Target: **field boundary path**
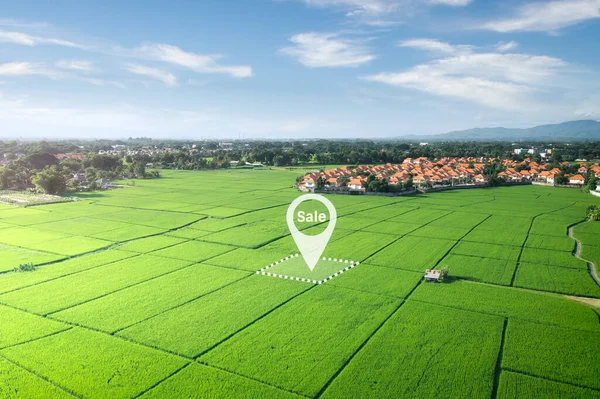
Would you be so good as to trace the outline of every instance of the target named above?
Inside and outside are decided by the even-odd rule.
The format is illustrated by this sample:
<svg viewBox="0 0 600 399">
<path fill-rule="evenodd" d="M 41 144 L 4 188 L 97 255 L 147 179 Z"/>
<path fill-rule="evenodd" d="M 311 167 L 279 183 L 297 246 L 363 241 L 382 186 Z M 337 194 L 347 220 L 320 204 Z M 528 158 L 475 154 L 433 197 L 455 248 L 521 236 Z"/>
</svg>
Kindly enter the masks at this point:
<svg viewBox="0 0 600 399">
<path fill-rule="evenodd" d="M 581 224 L 588 222 L 586 221 L 582 221 L 568 227 L 568 236 L 576 242 L 575 250 L 573 252 L 573 256 L 577 258 L 586 262 L 588 266 L 589 273 L 594 280 L 599 287 L 600 285 L 600 278 L 598 272 L 594 263 L 582 257 L 581 256 L 582 243 L 573 235 L 573 229 L 577 226 Z"/>
</svg>

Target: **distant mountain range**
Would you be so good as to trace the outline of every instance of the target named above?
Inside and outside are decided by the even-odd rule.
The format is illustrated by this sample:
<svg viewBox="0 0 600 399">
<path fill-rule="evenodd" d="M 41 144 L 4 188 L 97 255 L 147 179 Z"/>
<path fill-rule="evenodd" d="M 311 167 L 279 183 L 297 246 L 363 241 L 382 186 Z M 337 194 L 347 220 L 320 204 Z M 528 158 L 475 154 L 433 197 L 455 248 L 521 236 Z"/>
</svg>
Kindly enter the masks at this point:
<svg viewBox="0 0 600 399">
<path fill-rule="evenodd" d="M 600 122 L 595 120 L 579 120 L 554 124 L 542 125 L 534 127 L 522 129 L 497 127 L 491 128 L 477 128 L 440 134 L 423 136 L 412 135 L 400 137 L 402 139 L 428 141 L 517 141 L 521 140 L 530 141 L 551 141 L 556 140 L 587 141 L 600 140 Z"/>
</svg>

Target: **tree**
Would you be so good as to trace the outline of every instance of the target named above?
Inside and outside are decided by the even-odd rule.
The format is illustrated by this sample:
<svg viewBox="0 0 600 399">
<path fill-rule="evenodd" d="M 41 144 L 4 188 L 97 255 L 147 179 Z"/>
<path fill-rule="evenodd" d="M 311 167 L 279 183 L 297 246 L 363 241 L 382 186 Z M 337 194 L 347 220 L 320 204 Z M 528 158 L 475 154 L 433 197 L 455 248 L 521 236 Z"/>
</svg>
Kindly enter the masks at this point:
<svg viewBox="0 0 600 399">
<path fill-rule="evenodd" d="M 590 220 L 595 221 L 600 221 L 600 206 L 589 206 L 587 210 L 587 215 Z"/>
<path fill-rule="evenodd" d="M 43 170 L 35 174 L 32 179 L 32 183 L 39 189 L 48 194 L 56 195 L 64 193 L 66 190 L 66 179 L 56 166 L 48 166 Z"/>
<path fill-rule="evenodd" d="M 49 153 L 33 153 L 26 156 L 26 161 L 31 168 L 38 170 L 43 170 L 46 166 L 58 165 L 59 161 L 55 156 Z"/>
</svg>

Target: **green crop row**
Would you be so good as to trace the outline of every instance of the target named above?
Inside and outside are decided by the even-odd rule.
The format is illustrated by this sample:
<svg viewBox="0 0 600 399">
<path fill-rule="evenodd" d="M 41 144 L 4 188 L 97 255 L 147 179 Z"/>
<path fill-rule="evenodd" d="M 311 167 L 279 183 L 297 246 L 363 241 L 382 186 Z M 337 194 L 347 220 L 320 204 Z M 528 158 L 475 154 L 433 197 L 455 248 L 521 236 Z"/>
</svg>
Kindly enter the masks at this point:
<svg viewBox="0 0 600 399">
<path fill-rule="evenodd" d="M 149 345 L 191 357 L 197 356 L 292 297 L 308 289 L 311 286 L 287 280 L 255 276 L 237 282 L 222 289 L 135 325 L 119 332 L 118 335 Z"/>
<path fill-rule="evenodd" d="M 428 238 L 412 236 L 405 236 L 368 259 L 366 263 L 408 270 L 423 272 L 427 269 L 433 268 L 436 264 L 448 251 L 456 242 L 448 240 Z"/>
<path fill-rule="evenodd" d="M 189 301 L 209 292 L 240 279 L 251 274 L 245 272 L 198 264 L 174 272 L 142 283 L 86 303 L 53 314 L 52 318 L 66 321 L 104 331 L 111 332 L 134 324 Z"/>
<path fill-rule="evenodd" d="M 527 399 L 551 399 L 560 398 L 583 399 L 596 399 L 600 398 L 600 392 L 593 390 L 571 385 L 548 380 L 508 371 L 502 371 L 500 378 L 497 398 L 506 399 L 520 398 Z"/>
<path fill-rule="evenodd" d="M 421 284 L 411 296 L 409 300 L 416 300 L 439 305 L 496 315 L 511 318 L 521 319 L 590 331 L 600 331 L 597 314 L 589 307 L 564 298 L 557 295 L 538 293 L 511 288 L 461 281 L 455 281 L 449 284 Z"/>
<path fill-rule="evenodd" d="M 462 397 L 477 398 L 490 397 L 494 379 L 495 364 L 500 346 L 503 322 L 500 317 L 485 315 L 413 302 L 409 302 L 401 307 L 385 324 L 345 368 L 324 393 L 323 398 L 341 398 L 360 397 L 387 398 L 396 397 L 403 398 L 430 397 L 441 398 Z"/>
<path fill-rule="evenodd" d="M 187 266 L 189 262 L 167 259 L 155 256 L 145 255 L 123 260 L 38 284 L 30 287 L 0 295 L 0 302 L 41 314 L 51 313 L 107 294 L 117 290 Z"/>
<path fill-rule="evenodd" d="M 184 366 L 188 362 L 180 358 L 127 342 L 105 334 L 77 328 L 73 328 L 64 332 L 0 351 L 0 355 L 15 362 L 58 385 L 87 398 L 124 398 L 133 397 L 143 392 Z"/>
<path fill-rule="evenodd" d="M 594 297 L 600 297 L 600 288 L 592 278 L 587 270 L 583 269 L 576 269 L 540 264 L 521 263 L 518 268 L 515 280 L 514 285 L 520 287 L 545 291 L 549 291 L 558 293 Z"/>
<path fill-rule="evenodd" d="M 577 331 L 567 328 L 542 325 L 523 321 L 509 320 L 502 363 L 503 368 L 566 383 L 578 385 L 600 390 L 600 362 L 598 362 L 598 353 L 600 353 L 600 332 Z"/>
<path fill-rule="evenodd" d="M 213 350 L 200 357 L 199 361 L 215 366 L 308 396 L 315 396 L 336 371 L 341 368 L 362 342 L 370 336 L 380 323 L 398 306 L 399 300 L 362 292 L 324 285 L 312 290 L 290 302 L 223 343 Z M 293 329 L 282 329 L 281 326 L 294 326 Z M 287 367 L 277 367 L 283 364 Z"/>
</svg>

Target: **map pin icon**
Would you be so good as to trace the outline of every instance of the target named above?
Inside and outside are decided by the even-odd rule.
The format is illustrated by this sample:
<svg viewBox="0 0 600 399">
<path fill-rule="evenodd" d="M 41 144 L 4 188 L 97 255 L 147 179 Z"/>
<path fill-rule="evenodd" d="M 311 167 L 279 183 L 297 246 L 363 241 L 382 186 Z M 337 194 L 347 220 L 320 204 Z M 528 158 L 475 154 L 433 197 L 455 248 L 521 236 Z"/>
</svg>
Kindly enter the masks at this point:
<svg viewBox="0 0 600 399">
<path fill-rule="evenodd" d="M 331 237 L 335 227 L 337 218 L 336 210 L 333 204 L 325 197 L 317 194 L 305 194 L 295 199 L 290 205 L 287 211 L 286 220 L 292 236 L 298 248 L 310 270 L 313 270 L 325 249 Z M 315 235 L 308 235 L 304 234 L 298 230 L 295 224 L 294 215 L 297 206 L 303 202 L 309 200 L 315 200 L 324 204 L 327 208 L 329 212 L 329 223 L 327 227 L 322 233 Z"/>
</svg>

